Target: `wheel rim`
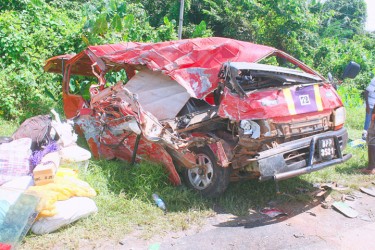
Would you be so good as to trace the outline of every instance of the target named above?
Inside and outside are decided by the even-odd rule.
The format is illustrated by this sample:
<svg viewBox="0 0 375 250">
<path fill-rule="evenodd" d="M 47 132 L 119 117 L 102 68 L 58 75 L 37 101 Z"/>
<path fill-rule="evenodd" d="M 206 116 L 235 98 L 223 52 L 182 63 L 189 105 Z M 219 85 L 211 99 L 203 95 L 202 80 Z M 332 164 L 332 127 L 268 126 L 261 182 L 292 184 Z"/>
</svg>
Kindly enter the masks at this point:
<svg viewBox="0 0 375 250">
<path fill-rule="evenodd" d="M 211 160 L 207 155 L 203 154 L 197 154 L 197 157 L 196 162 L 198 166 L 194 168 L 190 169 L 188 169 L 188 177 L 190 182 L 195 189 L 202 190 L 206 188 L 211 184 L 213 176 L 213 164 Z"/>
</svg>

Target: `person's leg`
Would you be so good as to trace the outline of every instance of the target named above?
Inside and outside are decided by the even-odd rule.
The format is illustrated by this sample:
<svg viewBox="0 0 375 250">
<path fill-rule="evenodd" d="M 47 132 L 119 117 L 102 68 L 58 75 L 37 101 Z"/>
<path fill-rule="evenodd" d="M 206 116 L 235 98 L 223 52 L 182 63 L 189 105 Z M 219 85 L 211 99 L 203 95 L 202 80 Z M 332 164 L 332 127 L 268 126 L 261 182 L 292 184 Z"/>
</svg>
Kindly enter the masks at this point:
<svg viewBox="0 0 375 250">
<path fill-rule="evenodd" d="M 375 121 L 372 121 L 368 129 L 367 139 L 368 149 L 368 164 L 367 168 L 363 169 L 361 169 L 361 172 L 367 174 L 375 174 Z"/>
<path fill-rule="evenodd" d="M 366 112 L 366 114 L 364 126 L 364 130 L 365 130 L 367 131 L 369 127 L 371 121 L 371 117 L 373 109 L 372 110 L 371 108 L 369 113 Z"/>
<path fill-rule="evenodd" d="M 367 131 L 369 127 L 371 120 L 372 113 L 373 109 L 370 109 L 370 113 L 368 113 L 366 112 L 365 120 L 364 125 L 364 129 L 362 133 L 362 139 L 365 140 L 366 140 L 367 136 Z"/>
</svg>

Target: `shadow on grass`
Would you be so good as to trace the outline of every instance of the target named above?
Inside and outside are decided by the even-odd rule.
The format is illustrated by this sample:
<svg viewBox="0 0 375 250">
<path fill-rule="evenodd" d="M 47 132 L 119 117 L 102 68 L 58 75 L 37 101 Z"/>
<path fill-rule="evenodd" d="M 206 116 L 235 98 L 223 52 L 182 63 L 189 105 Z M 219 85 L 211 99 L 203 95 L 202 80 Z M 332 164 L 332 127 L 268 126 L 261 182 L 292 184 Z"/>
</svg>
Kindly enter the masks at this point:
<svg viewBox="0 0 375 250">
<path fill-rule="evenodd" d="M 123 199 L 138 199 L 145 203 L 152 205 L 153 201 L 151 197 L 152 193 L 157 193 L 165 201 L 169 213 L 174 213 L 194 211 L 213 211 L 218 214 L 230 214 L 235 216 L 235 219 L 216 226 L 226 226 L 230 227 L 235 226 L 254 227 L 277 223 L 284 219 L 271 219 L 260 212 L 264 207 L 278 208 L 284 210 L 288 213 L 288 218 L 304 212 L 319 204 L 319 202 L 313 202 L 313 196 L 310 194 L 317 190 L 311 183 L 299 178 L 295 178 L 279 182 L 280 194 L 277 194 L 274 181 L 260 182 L 253 180 L 231 183 L 225 193 L 219 197 L 210 199 L 203 197 L 182 185 L 177 187 L 171 185 L 166 174 L 160 165 L 148 162 L 143 162 L 134 166 L 122 161 L 103 161 L 94 162 L 91 176 L 97 176 L 91 182 L 99 193 L 108 192 L 116 194 L 125 194 Z"/>
<path fill-rule="evenodd" d="M 270 217 L 264 214 L 259 211 L 253 213 L 245 216 L 238 216 L 234 217 L 227 221 L 222 222 L 214 225 L 214 226 L 219 227 L 236 227 L 253 228 L 265 226 L 286 221 L 293 217 L 306 212 L 317 206 L 321 206 L 321 201 L 317 200 L 311 201 L 296 201 L 284 202 L 277 205 L 274 207 L 279 211 L 285 213 L 280 215 L 281 216 Z M 312 216 L 316 216 L 316 214 L 311 213 Z"/>
<path fill-rule="evenodd" d="M 312 184 L 297 177 L 295 178 L 279 182 L 280 193 L 276 193 L 275 183 L 271 181 L 266 182 L 250 181 L 236 183 L 232 183 L 225 194 L 216 201 L 214 208 L 215 212 L 224 214 L 229 213 L 235 215 L 228 221 L 222 222 L 214 226 L 223 227 L 238 227 L 251 228 L 264 226 L 285 221 L 292 217 L 305 212 L 321 204 L 321 200 L 314 198 L 314 196 L 320 189 L 313 187 Z M 286 213 L 288 216 L 275 217 L 273 218 L 261 213 L 264 208 L 274 208 Z"/>
</svg>

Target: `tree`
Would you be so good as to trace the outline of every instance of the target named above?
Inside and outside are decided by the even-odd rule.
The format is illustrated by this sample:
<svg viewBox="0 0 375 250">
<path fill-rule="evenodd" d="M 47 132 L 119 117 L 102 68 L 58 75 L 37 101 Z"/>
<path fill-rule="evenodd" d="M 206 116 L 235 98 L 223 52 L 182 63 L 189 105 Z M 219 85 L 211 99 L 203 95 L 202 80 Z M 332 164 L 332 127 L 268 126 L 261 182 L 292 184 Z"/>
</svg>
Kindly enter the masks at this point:
<svg viewBox="0 0 375 250">
<path fill-rule="evenodd" d="M 315 15 L 309 10 L 307 1 L 303 0 L 292 0 L 288 1 L 284 0 L 279 1 L 267 0 L 259 0 L 260 10 L 258 13 L 256 21 L 258 27 L 256 35 L 256 40 L 258 43 L 270 45 L 287 52 L 311 65 L 312 63 L 312 55 L 319 41 L 317 34 L 317 31 L 319 27 L 318 16 Z"/>
<path fill-rule="evenodd" d="M 342 0 L 327 0 L 323 5 L 321 11 L 322 16 L 324 17 L 322 21 L 322 25 L 320 33 L 323 37 L 338 37 L 342 39 L 346 39 L 351 38 L 356 34 L 363 33 L 366 20 L 366 4 L 364 0 L 354 0 L 350 1 Z"/>
</svg>

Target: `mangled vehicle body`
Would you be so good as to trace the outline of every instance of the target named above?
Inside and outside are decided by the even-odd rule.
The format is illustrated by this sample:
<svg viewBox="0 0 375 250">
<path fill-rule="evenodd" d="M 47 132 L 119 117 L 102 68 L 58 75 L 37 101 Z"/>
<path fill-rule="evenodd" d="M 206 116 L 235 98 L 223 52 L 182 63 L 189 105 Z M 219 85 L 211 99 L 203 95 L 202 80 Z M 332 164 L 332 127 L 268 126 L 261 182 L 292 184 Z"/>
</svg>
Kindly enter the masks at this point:
<svg viewBox="0 0 375 250">
<path fill-rule="evenodd" d="M 319 74 L 293 57 L 274 48 L 225 38 L 200 38 L 156 43 L 125 43 L 90 47 L 78 54 L 53 57 L 46 62 L 45 71 L 63 74 L 63 98 L 66 117 L 73 119 L 85 137 L 94 156 L 109 159 L 116 158 L 134 162 L 145 159 L 164 164 L 174 185 L 181 184 L 180 175 L 188 186 L 207 196 L 216 196 L 225 191 L 230 181 L 253 178 L 264 180 L 272 179 L 277 181 L 315 171 L 348 160 L 352 155 L 342 153 L 347 141 L 347 133 L 344 127 L 345 109 L 332 84 Z"/>
</svg>

